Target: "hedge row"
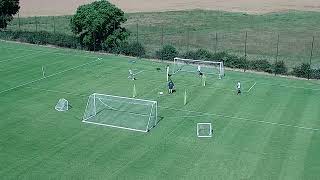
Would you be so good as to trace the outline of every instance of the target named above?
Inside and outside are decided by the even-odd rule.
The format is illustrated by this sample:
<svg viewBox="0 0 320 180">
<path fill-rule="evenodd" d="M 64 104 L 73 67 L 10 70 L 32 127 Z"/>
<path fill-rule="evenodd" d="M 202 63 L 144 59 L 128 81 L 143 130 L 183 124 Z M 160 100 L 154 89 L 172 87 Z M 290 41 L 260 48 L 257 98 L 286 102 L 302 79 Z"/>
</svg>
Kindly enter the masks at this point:
<svg viewBox="0 0 320 180">
<path fill-rule="evenodd" d="M 173 60 L 174 57 L 181 57 L 189 59 L 195 59 L 209 61 L 223 61 L 225 66 L 230 68 L 234 68 L 246 70 L 251 70 L 264 72 L 276 74 L 291 75 L 298 77 L 305 78 L 316 79 L 320 79 L 320 69 L 312 69 L 309 64 L 304 63 L 296 67 L 289 73 L 286 65 L 283 61 L 279 61 L 271 64 L 268 60 L 264 59 L 259 60 L 247 61 L 246 58 L 224 52 L 213 53 L 208 51 L 204 49 L 200 49 L 183 53 L 179 53 L 177 49 L 173 46 L 169 45 L 166 45 L 162 48 L 155 52 L 155 58 L 163 60 Z M 75 48 L 82 48 L 81 45 L 76 37 L 71 35 L 61 34 L 46 32 L 37 32 L 15 31 L 0 31 L 0 39 L 11 40 L 29 43 L 34 44 L 38 44 L 47 45 L 45 44 L 55 45 L 60 47 Z M 122 54 L 130 56 L 141 57 L 146 57 L 146 51 L 143 45 L 137 42 L 130 43 L 126 42 L 113 49 L 103 49 L 104 51 L 117 54 Z"/>
<path fill-rule="evenodd" d="M 77 49 L 81 49 L 82 47 L 77 38 L 77 37 L 70 35 L 54 33 L 42 31 L 38 32 L 18 31 L 0 31 L 0 39 L 17 41 L 22 42 L 30 43 L 33 44 L 46 45 L 48 44 L 57 46 L 62 47 Z M 104 51 L 117 54 L 121 53 L 130 56 L 142 57 L 146 55 L 145 48 L 139 43 L 127 43 L 127 42 L 122 44 L 118 47 L 113 49 L 104 49 Z"/>
<path fill-rule="evenodd" d="M 47 32 L 42 31 L 38 32 L 17 31 L 0 31 L 0 37 L 1 39 L 18 41 L 20 42 L 24 42 L 34 44 L 38 44 L 45 45 L 49 44 L 54 45 L 61 47 L 72 48 L 79 48 L 81 47 L 76 37 L 64 34 L 58 34 Z"/>
<path fill-rule="evenodd" d="M 304 63 L 303 63 L 299 66 L 295 67 L 291 73 L 291 75 L 298 77 L 312 79 L 320 79 L 320 68 L 318 69 L 312 69 L 310 66 L 310 64 Z"/>
</svg>

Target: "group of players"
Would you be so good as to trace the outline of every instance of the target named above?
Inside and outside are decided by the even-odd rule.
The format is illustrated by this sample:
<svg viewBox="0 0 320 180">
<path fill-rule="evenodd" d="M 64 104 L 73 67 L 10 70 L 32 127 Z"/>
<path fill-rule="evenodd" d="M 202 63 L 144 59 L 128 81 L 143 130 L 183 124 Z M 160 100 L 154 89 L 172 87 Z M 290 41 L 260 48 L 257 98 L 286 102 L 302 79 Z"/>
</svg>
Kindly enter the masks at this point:
<svg viewBox="0 0 320 180">
<path fill-rule="evenodd" d="M 171 94 L 174 92 L 175 86 L 171 78 L 166 79 L 168 80 L 168 93 Z M 136 79 L 135 75 L 131 69 L 129 69 L 129 74 L 128 79 L 136 80 Z M 240 95 L 241 93 L 241 84 L 239 80 L 236 85 L 237 93 L 237 95 Z M 201 71 L 201 67 L 199 64 L 197 70 L 199 76 L 202 78 L 204 77 L 204 73 Z M 167 76 L 170 77 L 172 76 L 169 73 L 169 66 L 166 67 L 167 71 Z"/>
</svg>

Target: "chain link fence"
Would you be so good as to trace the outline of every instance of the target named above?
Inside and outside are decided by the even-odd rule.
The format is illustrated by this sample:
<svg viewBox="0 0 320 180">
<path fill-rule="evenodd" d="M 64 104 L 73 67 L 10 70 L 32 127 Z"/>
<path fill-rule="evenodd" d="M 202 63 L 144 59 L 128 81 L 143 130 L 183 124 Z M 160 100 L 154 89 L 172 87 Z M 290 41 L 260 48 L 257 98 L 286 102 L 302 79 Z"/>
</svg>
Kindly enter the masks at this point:
<svg viewBox="0 0 320 180">
<path fill-rule="evenodd" d="M 147 22 L 137 19 L 133 20 L 131 19 L 124 25 L 131 33 L 129 38 L 129 42 L 139 41 L 146 49 L 147 54 L 151 56 L 164 45 L 173 45 L 181 53 L 202 48 L 214 52 L 219 52 L 223 51 L 245 57 L 249 60 L 253 60 L 264 59 L 270 62 L 279 61 L 284 61 L 290 69 L 302 63 L 311 63 L 312 68 L 320 68 L 320 36 L 315 32 L 302 33 L 283 31 L 273 32 L 269 30 L 263 30 L 255 31 L 250 29 L 244 30 L 236 30 L 231 32 L 217 31 L 214 27 L 210 28 L 198 28 L 189 24 L 185 24 L 181 23 L 181 25 L 158 22 Z M 50 17 L 34 17 L 22 18 L 16 17 L 9 25 L 6 29 L 14 31 L 18 30 L 23 31 L 43 31 L 55 33 L 72 34 L 69 25 L 71 16 L 55 16 Z"/>
</svg>

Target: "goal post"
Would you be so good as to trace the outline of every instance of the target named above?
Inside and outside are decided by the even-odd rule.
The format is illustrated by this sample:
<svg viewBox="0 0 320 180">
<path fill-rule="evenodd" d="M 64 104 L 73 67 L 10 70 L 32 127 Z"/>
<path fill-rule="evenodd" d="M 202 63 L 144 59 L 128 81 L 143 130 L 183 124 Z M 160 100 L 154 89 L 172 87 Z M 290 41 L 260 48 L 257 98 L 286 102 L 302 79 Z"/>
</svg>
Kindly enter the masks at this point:
<svg viewBox="0 0 320 180">
<path fill-rule="evenodd" d="M 205 61 L 201 60 L 185 59 L 176 57 L 175 59 L 174 57 L 174 61 L 172 69 L 172 74 L 174 74 L 181 71 L 184 72 L 188 72 L 193 73 L 201 71 L 202 73 L 210 75 L 217 75 L 219 78 L 220 80 L 224 75 L 224 66 L 223 62 L 213 61 Z"/>
<path fill-rule="evenodd" d="M 157 117 L 157 101 L 154 101 L 139 99 L 117 96 L 102 94 L 94 93 L 89 96 L 83 118 L 83 122 L 93 124 L 123 129 L 130 130 L 134 131 L 147 132 L 151 129 L 156 126 L 158 122 Z"/>
</svg>

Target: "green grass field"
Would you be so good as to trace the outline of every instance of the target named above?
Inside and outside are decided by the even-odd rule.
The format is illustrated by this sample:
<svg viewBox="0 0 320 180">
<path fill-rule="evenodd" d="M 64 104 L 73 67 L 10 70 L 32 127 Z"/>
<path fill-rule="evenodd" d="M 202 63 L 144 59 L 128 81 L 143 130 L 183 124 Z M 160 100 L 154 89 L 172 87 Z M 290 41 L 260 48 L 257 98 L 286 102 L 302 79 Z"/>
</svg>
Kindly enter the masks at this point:
<svg viewBox="0 0 320 180">
<path fill-rule="evenodd" d="M 248 32 L 247 47 L 248 59 L 252 60 L 261 59 L 266 59 L 271 62 L 275 61 L 277 45 L 277 35 L 279 34 L 280 38 L 279 45 L 279 60 L 283 60 L 291 68 L 304 62 L 309 62 L 311 48 L 312 36 L 315 36 L 315 42 L 313 56 L 313 67 L 317 68 L 320 67 L 320 37 L 318 32 L 320 31 L 320 23 L 314 23 L 320 21 L 320 12 L 305 12 L 295 11 L 263 14 L 255 15 L 217 11 L 194 10 L 190 11 L 159 12 L 145 13 L 133 13 L 127 14 L 128 20 L 124 25 L 131 33 L 130 41 L 136 41 L 137 23 L 139 24 L 139 41 L 146 47 L 148 55 L 154 55 L 156 50 L 160 49 L 162 39 L 164 44 L 172 44 L 182 53 L 188 49 L 188 43 L 190 49 L 204 48 L 214 52 L 217 51 L 225 51 L 244 56 L 245 38 L 245 32 Z M 53 17 L 20 18 L 20 29 L 30 31 L 40 30 L 53 32 Z M 55 18 L 55 22 L 56 32 L 72 34 L 69 25 L 71 16 L 60 16 Z M 16 18 L 9 26 L 8 29 L 15 30 L 19 29 L 19 22 Z M 37 20 L 38 26 L 35 25 Z M 188 36 L 188 28 L 189 30 L 189 39 Z M 218 36 L 216 40 L 216 32 Z"/>
<path fill-rule="evenodd" d="M 180 72 L 172 77 L 176 85 L 177 92 L 171 95 L 167 95 L 164 68 L 166 64 L 145 60 L 137 60 L 134 64 L 130 58 L 108 55 L 102 55 L 80 51 L 34 46 L 0 41 L 0 143 L 0 176 L 4 179 L 291 179 L 320 179 L 320 150 L 320 85 L 319 81 L 309 81 L 246 73 L 227 71 L 224 79 L 218 80 L 216 76 L 207 77 L 207 87 L 202 87 L 196 74 Z M 162 121 L 148 133 L 137 132 L 82 123 L 82 119 L 88 96 L 94 92 L 122 96 L 131 97 L 133 82 L 127 78 L 129 67 L 143 72 L 138 75 L 136 82 L 137 98 L 158 101 L 158 117 Z M 211 122 L 214 128 L 214 136 L 210 138 L 197 138 L 195 125 L 200 122 Z M 61 97 L 70 101 L 72 108 L 66 112 L 56 112 L 54 106 Z M 239 80 L 243 83 L 243 94 L 238 97 L 235 93 L 235 83 Z M 188 94 L 187 105 L 183 105 L 184 89 Z M 42 78 L 41 66 L 46 68 L 46 78 Z M 165 92 L 163 96 L 157 95 L 161 91 Z M 155 69 L 161 68 L 162 72 Z"/>
</svg>

